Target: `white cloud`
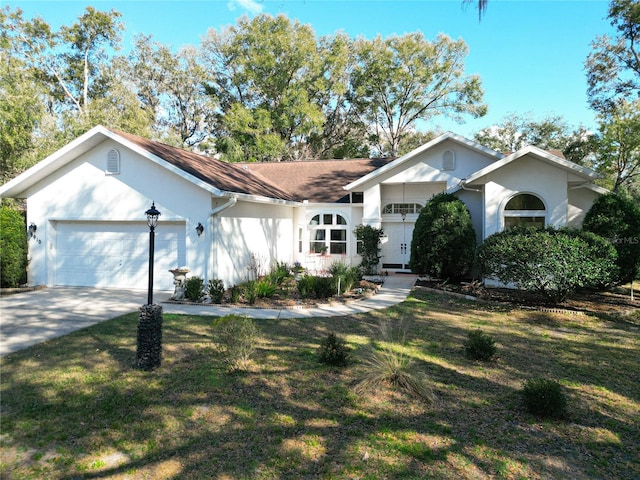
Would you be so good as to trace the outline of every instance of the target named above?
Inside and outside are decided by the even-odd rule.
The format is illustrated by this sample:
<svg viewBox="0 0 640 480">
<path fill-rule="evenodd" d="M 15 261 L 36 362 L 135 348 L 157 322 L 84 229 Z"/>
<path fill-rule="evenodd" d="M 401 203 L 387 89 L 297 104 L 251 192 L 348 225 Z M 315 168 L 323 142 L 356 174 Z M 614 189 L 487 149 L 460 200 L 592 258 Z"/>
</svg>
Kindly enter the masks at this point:
<svg viewBox="0 0 640 480">
<path fill-rule="evenodd" d="M 254 0 L 230 0 L 227 4 L 228 8 L 232 11 L 238 8 L 246 10 L 252 14 L 260 14 L 263 10 L 263 5 L 261 2 Z"/>
</svg>

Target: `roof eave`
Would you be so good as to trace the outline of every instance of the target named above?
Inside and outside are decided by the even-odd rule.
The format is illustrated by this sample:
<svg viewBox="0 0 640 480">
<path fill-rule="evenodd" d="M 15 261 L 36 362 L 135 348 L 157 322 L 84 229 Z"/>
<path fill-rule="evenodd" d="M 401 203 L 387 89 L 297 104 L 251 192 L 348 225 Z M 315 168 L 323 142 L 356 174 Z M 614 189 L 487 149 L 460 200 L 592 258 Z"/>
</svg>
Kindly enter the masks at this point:
<svg viewBox="0 0 640 480">
<path fill-rule="evenodd" d="M 58 169 L 106 140 L 110 133 L 105 127 L 98 125 L 85 133 L 36 164 L 0 187 L 0 198 L 23 198 L 28 189 L 51 174 Z"/>
<path fill-rule="evenodd" d="M 286 199 L 269 197 L 257 195 L 241 193 L 229 191 L 223 191 L 221 196 L 228 197 L 234 197 L 240 200 L 253 203 L 272 204 L 287 206 L 300 206 L 304 203 L 298 201 Z"/>
<path fill-rule="evenodd" d="M 28 189 L 55 171 L 106 140 L 110 139 L 129 149 L 215 196 L 225 196 L 225 192 L 175 166 L 133 142 L 102 126 L 98 125 L 13 179 L 0 187 L 0 198 L 23 198 Z"/>
<path fill-rule="evenodd" d="M 527 146 L 472 174 L 461 182 L 467 185 L 477 183 L 485 176 L 501 168 L 526 155 L 530 154 L 545 162 L 557 165 L 576 174 L 592 180 L 600 178 L 599 174 L 591 169 L 581 166 L 534 146 Z"/>
<path fill-rule="evenodd" d="M 345 190 L 350 191 L 389 171 L 419 155 L 425 151 L 447 140 L 451 140 L 457 143 L 479 152 L 494 157 L 497 161 L 503 158 L 502 154 L 477 143 L 464 137 L 448 131 L 423 145 L 400 157 L 355 181 L 342 188 Z"/>
</svg>

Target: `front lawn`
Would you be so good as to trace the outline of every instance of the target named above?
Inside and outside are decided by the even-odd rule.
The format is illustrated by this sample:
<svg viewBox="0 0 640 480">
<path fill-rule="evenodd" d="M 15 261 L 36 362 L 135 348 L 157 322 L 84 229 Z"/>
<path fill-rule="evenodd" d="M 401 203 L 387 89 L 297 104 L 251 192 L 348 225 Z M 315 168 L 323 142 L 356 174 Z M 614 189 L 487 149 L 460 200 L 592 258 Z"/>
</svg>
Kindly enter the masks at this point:
<svg viewBox="0 0 640 480">
<path fill-rule="evenodd" d="M 481 479 L 488 478 L 539 479 L 640 479 L 640 350 L 640 314 L 621 317 L 559 314 L 468 302 L 415 289 L 407 301 L 391 309 L 349 317 L 296 320 L 259 320 L 259 346 L 246 372 L 228 375 L 216 359 L 210 337 L 212 318 L 165 315 L 163 365 L 152 373 L 134 370 L 137 314 L 124 316 L 2 358 L 1 383 L 1 477 L 9 479 L 117 478 L 122 479 L 277 479 L 290 478 L 380 479 L 387 478 Z M 436 400 L 432 405 L 389 389 L 357 395 L 353 388 L 362 373 L 359 360 L 376 339 L 376 327 L 381 320 L 406 325 L 405 344 L 392 347 L 410 356 L 425 375 Z M 567 417 L 560 420 L 539 419 L 524 411 L 520 391 L 525 380 L 538 376 L 559 381 L 568 400 Z M 343 369 L 327 367 L 317 361 L 317 346 L 333 331 L 349 343 L 355 363 Z M 477 362 L 466 359 L 463 346 L 468 332 L 479 329 L 494 338 L 498 356 L 491 362 Z"/>
</svg>

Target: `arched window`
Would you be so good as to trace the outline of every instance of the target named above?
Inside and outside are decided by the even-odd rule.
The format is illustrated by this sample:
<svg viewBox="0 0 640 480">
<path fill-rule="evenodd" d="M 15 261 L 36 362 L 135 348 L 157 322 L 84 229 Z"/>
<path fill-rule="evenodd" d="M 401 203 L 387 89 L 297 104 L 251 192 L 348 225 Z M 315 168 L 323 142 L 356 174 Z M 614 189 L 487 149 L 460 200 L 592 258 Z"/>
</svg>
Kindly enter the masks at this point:
<svg viewBox="0 0 640 480">
<path fill-rule="evenodd" d="M 310 236 L 310 253 L 316 253 L 323 254 L 328 252 L 335 255 L 347 255 L 347 237 L 348 227 L 347 222 L 343 216 L 338 214 L 324 213 L 313 216 L 308 225 Z"/>
<path fill-rule="evenodd" d="M 532 194 L 522 193 L 524 194 L 517 194 L 508 201 L 504 209 L 504 228 L 507 229 L 517 226 L 534 227 L 544 227 L 546 223 L 546 208 L 542 200 L 538 197 Z"/>
</svg>

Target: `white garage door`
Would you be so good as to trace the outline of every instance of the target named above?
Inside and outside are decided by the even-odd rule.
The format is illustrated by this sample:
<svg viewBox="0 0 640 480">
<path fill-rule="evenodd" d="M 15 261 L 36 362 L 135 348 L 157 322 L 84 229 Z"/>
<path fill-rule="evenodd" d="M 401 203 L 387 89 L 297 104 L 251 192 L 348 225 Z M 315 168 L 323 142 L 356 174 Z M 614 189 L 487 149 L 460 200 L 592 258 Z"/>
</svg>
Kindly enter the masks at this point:
<svg viewBox="0 0 640 480">
<path fill-rule="evenodd" d="M 149 250 L 149 228 L 145 222 L 58 222 L 56 230 L 55 273 L 55 285 L 111 287 L 147 290 L 148 284 Z M 154 263 L 154 289 L 173 290 L 173 277 L 167 270 L 185 265 L 185 225 L 181 223 L 160 223 L 156 229 Z"/>
</svg>

